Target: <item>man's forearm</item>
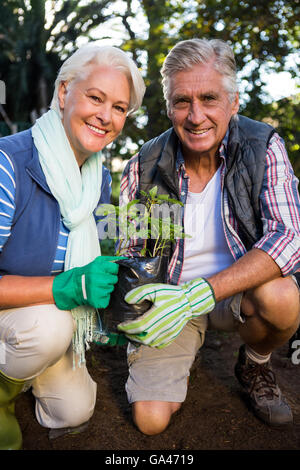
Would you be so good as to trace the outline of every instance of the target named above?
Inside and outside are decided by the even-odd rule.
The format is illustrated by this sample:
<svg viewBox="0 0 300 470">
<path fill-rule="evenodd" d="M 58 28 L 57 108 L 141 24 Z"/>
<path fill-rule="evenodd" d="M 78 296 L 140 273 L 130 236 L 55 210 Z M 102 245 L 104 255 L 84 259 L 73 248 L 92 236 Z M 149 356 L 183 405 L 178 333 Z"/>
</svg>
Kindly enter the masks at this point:
<svg viewBox="0 0 300 470">
<path fill-rule="evenodd" d="M 246 290 L 257 287 L 265 283 L 281 276 L 281 272 L 278 266 L 268 254 L 261 250 L 257 249 L 252 249 L 241 258 L 228 268 L 207 279 L 212 286 L 217 301 L 219 301 Z"/>
</svg>

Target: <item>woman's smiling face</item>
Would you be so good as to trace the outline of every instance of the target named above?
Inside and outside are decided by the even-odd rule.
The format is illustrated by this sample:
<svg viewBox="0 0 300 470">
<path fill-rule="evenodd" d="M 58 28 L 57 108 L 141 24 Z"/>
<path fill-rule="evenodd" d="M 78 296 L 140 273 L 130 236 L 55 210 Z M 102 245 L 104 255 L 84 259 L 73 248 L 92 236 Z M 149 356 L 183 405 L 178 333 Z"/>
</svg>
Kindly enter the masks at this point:
<svg viewBox="0 0 300 470">
<path fill-rule="evenodd" d="M 67 136 L 79 166 L 81 166 L 90 155 L 103 149 L 119 135 L 123 128 L 126 120 L 130 99 L 130 87 L 129 82 L 125 74 L 112 66 L 90 65 L 89 73 L 82 79 L 78 79 L 71 82 L 61 82 L 59 88 L 59 103 L 62 114 L 62 122 Z"/>
</svg>

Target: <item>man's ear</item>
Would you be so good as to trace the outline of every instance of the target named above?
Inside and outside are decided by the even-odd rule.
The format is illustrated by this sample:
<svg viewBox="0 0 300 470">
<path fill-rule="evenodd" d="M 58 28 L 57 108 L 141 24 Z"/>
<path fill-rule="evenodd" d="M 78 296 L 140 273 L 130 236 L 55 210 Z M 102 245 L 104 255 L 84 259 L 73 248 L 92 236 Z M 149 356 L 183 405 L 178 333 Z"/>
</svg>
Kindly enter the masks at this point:
<svg viewBox="0 0 300 470">
<path fill-rule="evenodd" d="M 168 105 L 167 108 L 167 115 L 170 120 L 172 120 L 172 113 L 170 109 L 170 105 Z"/>
<path fill-rule="evenodd" d="M 238 113 L 239 107 L 239 94 L 240 93 L 236 92 L 235 97 L 232 103 L 231 102 L 232 108 L 232 115 L 234 115 Z"/>
<path fill-rule="evenodd" d="M 62 81 L 59 83 L 58 92 L 58 100 L 60 109 L 63 110 L 65 106 L 65 97 L 67 90 L 67 83 L 66 81 Z"/>
</svg>

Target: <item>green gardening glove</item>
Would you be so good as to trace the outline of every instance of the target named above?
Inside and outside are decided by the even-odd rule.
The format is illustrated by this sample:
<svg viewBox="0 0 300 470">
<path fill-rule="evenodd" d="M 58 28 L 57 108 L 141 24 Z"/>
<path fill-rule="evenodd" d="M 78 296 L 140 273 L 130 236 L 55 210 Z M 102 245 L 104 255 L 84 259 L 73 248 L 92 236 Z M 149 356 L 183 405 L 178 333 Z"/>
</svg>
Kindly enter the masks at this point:
<svg viewBox="0 0 300 470">
<path fill-rule="evenodd" d="M 163 284 L 149 284 L 138 287 L 130 291 L 125 297 L 126 302 L 133 304 L 148 300 L 154 304 L 148 311 L 133 321 L 126 321 L 118 325 L 118 329 L 125 334 L 128 339 L 153 347 L 162 348 L 170 344 L 179 334 L 189 320 L 212 311 L 215 306 L 215 298 L 213 290 L 209 283 L 203 277 L 178 286 Z"/>
<path fill-rule="evenodd" d="M 94 261 L 82 267 L 77 267 L 66 271 L 58 275 L 54 278 L 52 290 L 55 303 L 60 310 L 70 310 L 81 305 L 89 305 L 96 308 L 105 308 L 109 305 L 110 295 L 118 279 L 117 275 L 119 266 L 115 261 L 122 258 L 113 256 L 98 256 Z"/>
</svg>

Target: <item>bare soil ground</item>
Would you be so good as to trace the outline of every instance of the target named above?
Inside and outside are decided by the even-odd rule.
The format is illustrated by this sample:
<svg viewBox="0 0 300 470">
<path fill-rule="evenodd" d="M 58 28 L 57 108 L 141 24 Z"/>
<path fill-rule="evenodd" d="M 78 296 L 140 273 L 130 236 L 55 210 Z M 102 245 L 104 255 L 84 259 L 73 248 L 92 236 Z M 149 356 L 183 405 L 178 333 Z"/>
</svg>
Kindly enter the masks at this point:
<svg viewBox="0 0 300 470">
<path fill-rule="evenodd" d="M 274 354 L 272 362 L 279 383 L 294 412 L 294 425 L 284 430 L 272 429 L 254 417 L 246 405 L 233 371 L 240 342 L 238 335 L 208 331 L 204 347 L 200 350 L 192 369 L 187 398 L 181 410 L 176 414 L 167 430 L 159 436 L 145 436 L 136 429 L 131 418 L 131 410 L 128 404 L 124 388 L 127 376 L 126 347 L 110 348 L 102 348 L 94 345 L 87 354 L 88 368 L 93 378 L 98 384 L 98 392 L 95 412 L 86 431 L 76 435 L 66 435 L 53 440 L 48 439 L 48 431 L 37 423 L 34 412 L 34 399 L 30 391 L 21 395 L 17 401 L 16 411 L 23 432 L 24 450 L 59 450 L 146 451 L 159 450 L 163 451 L 230 450 L 282 450 L 294 451 L 300 449 L 300 365 L 294 365 L 287 357 L 287 344 Z"/>
</svg>

